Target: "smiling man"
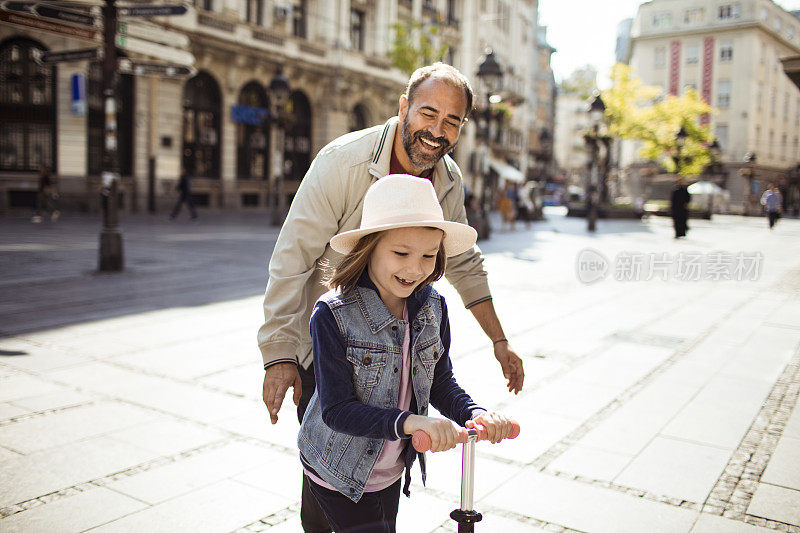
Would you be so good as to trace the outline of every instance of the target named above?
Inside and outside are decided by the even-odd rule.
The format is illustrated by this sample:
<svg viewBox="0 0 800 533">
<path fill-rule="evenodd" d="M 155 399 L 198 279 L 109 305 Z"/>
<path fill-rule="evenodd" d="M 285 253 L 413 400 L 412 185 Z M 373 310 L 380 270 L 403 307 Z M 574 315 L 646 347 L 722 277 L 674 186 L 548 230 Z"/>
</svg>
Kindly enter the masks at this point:
<svg viewBox="0 0 800 533">
<path fill-rule="evenodd" d="M 455 68 L 440 62 L 414 71 L 399 102 L 399 113 L 383 125 L 351 133 L 334 140 L 317 154 L 299 188 L 276 243 L 269 266 L 269 278 L 264 303 L 265 322 L 258 331 L 258 343 L 262 354 L 265 372 L 262 394 L 273 424 L 277 423 L 279 410 L 290 386 L 301 421 L 315 387 L 309 325 L 310 314 L 318 297 L 327 291 L 322 283 L 324 263 L 335 263 L 341 257 L 329 247 L 329 239 L 337 233 L 359 228 L 364 195 L 371 184 L 389 174 L 409 174 L 432 180 L 446 220 L 466 223 L 463 188 L 460 169 L 447 154 L 456 146 L 463 125 L 472 109 L 473 91 L 467 79 Z M 524 378 L 522 361 L 510 347 L 494 308 L 480 250 L 476 247 L 448 260 L 445 276 L 453 285 L 492 343 L 495 356 L 508 382 L 509 391 L 520 392 Z M 327 533 L 331 530 L 308 487 L 304 476 L 301 520 L 306 533 Z"/>
</svg>

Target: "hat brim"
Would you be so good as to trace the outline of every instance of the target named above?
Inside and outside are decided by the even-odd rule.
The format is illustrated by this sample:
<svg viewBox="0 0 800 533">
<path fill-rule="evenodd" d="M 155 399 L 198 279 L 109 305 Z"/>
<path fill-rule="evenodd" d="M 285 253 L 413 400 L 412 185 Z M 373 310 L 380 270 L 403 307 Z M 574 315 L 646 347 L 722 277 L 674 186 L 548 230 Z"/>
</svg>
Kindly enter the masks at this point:
<svg viewBox="0 0 800 533">
<path fill-rule="evenodd" d="M 449 221 L 431 220 L 429 221 L 416 221 L 379 225 L 363 229 L 352 230 L 335 235 L 330 242 L 331 248 L 342 254 L 347 254 L 352 250 L 361 238 L 368 234 L 400 228 L 413 227 L 431 227 L 441 229 L 445 234 L 443 242 L 445 254 L 448 258 L 465 252 L 474 246 L 477 240 L 477 231 L 469 225 Z"/>
</svg>

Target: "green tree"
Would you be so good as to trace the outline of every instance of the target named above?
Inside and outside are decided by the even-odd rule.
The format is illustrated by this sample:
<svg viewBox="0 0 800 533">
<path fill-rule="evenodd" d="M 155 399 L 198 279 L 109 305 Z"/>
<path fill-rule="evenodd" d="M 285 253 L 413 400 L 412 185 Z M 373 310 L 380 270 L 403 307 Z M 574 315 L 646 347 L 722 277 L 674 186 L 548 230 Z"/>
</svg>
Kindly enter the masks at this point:
<svg viewBox="0 0 800 533">
<path fill-rule="evenodd" d="M 391 49 L 388 54 L 392 64 L 406 74 L 410 75 L 418 68 L 442 59 L 449 49 L 449 45 L 443 44 L 438 47 L 434 46 L 434 40 L 439 31 L 439 27 L 433 24 L 425 25 L 418 21 L 412 21 L 410 25 L 396 23 L 391 26 L 395 33 Z M 417 30 L 420 37 L 416 41 L 414 35 Z"/>
<path fill-rule="evenodd" d="M 643 145 L 639 153 L 640 156 L 659 163 L 669 172 L 678 172 L 684 176 L 698 176 L 712 160 L 708 147 L 714 138 L 708 125 L 700 125 L 699 120 L 702 115 L 714 112 L 713 108 L 702 100 L 696 90 L 688 89 L 683 96 L 662 95 L 660 88 L 644 85 L 641 80 L 633 75 L 629 66 L 619 63 L 612 68 L 612 87 L 602 93 L 611 134 L 626 139 L 642 141 Z M 682 126 L 687 134 L 684 145 L 680 152 L 680 168 L 676 168 L 674 157 L 678 156 L 678 146 L 676 134 Z"/>
</svg>

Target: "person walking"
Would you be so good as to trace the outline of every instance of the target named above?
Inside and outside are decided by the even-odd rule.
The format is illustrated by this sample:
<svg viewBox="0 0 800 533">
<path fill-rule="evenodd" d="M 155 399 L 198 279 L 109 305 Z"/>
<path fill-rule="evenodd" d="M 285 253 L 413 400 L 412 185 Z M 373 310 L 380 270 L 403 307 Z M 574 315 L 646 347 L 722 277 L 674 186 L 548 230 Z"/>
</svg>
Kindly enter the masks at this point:
<svg viewBox="0 0 800 533">
<path fill-rule="evenodd" d="M 312 491 L 336 533 L 354 532 L 395 533 L 403 472 L 405 476 L 403 492 L 410 497 L 411 468 L 418 455 L 409 440 L 419 429 L 430 435 L 433 452 L 455 448 L 458 428 L 448 420 L 426 416 L 429 404 L 460 426 L 484 426 L 494 443 L 511 435 L 511 423 L 504 415 L 480 408 L 456 382 L 449 353 L 451 335 L 445 299 L 430 285 L 444 274 L 447 258 L 470 250 L 477 240 L 477 232 L 466 224 L 446 221 L 430 181 L 409 175 L 391 175 L 374 182 L 365 195 L 360 228 L 335 234 L 329 245 L 344 256 L 325 280 L 330 290 L 317 301 L 310 322 L 316 388 L 303 419 L 298 438 L 301 461 Z M 332 455 L 324 451 L 332 448 L 338 451 Z"/>
<path fill-rule="evenodd" d="M 53 223 L 60 217 L 60 212 L 57 208 L 56 202 L 58 198 L 57 186 L 53 177 L 49 169 L 46 165 L 40 165 L 38 178 L 37 199 L 35 213 L 32 219 L 32 223 L 39 223 L 43 221 L 42 212 L 43 208 Z"/>
<path fill-rule="evenodd" d="M 688 215 L 689 211 L 688 207 L 691 197 L 687 187 L 684 183 L 683 178 L 679 177 L 676 181 L 676 185 L 671 194 L 671 211 L 676 239 L 685 237 L 688 229 Z"/>
<path fill-rule="evenodd" d="M 765 207 L 770 230 L 774 229 L 776 223 L 780 216 L 782 209 L 782 196 L 778 188 L 774 184 L 770 184 L 763 194 L 760 200 L 761 205 Z"/>
<path fill-rule="evenodd" d="M 191 185 L 191 176 L 185 168 L 182 168 L 180 178 L 176 186 L 176 190 L 179 191 L 180 195 L 170 215 L 170 219 L 174 220 L 179 213 L 183 204 L 185 203 L 190 213 L 191 219 L 197 219 L 198 217 L 193 204 Z"/>
<path fill-rule="evenodd" d="M 269 277 L 264 300 L 264 320 L 257 337 L 264 365 L 262 396 L 272 424 L 277 424 L 279 410 L 289 388 L 293 389 L 292 399 L 297 407 L 298 420 L 302 419 L 316 386 L 313 348 L 309 330 L 309 320 L 316 301 L 325 291 L 321 261 L 337 262 L 341 256 L 328 243 L 336 233 L 357 228 L 361 219 L 364 194 L 374 182 L 390 174 L 409 174 L 429 180 L 434 188 L 446 220 L 466 223 L 461 171 L 448 154 L 457 144 L 462 127 L 473 107 L 473 92 L 468 80 L 453 66 L 438 63 L 418 69 L 412 74 L 404 93 L 400 96 L 398 114 L 382 125 L 346 134 L 323 147 L 314 159 L 294 198 L 275 245 L 269 266 Z M 500 364 L 509 391 L 520 392 L 524 379 L 522 360 L 510 346 L 494 307 L 480 250 L 474 246 L 448 261 L 445 274 L 492 343 L 494 356 Z M 330 533 L 331 527 L 309 488 L 308 479 L 304 476 L 301 509 L 301 522 L 306 533 Z"/>
</svg>

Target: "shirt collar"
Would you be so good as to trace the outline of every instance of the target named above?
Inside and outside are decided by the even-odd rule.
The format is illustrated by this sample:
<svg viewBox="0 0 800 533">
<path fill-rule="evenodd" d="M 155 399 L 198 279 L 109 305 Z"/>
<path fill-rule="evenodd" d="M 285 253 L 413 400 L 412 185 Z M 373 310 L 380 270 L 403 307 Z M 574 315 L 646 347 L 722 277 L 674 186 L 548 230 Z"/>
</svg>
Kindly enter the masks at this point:
<svg viewBox="0 0 800 533">
<path fill-rule="evenodd" d="M 377 288 L 365 268 L 355 285 L 361 289 L 366 289 L 370 290 L 374 293 L 372 298 L 365 302 L 366 307 L 365 311 L 369 314 L 368 320 L 373 319 L 376 331 L 387 325 L 396 318 L 390 313 L 381 299 Z M 409 322 L 413 322 L 420 310 L 428 300 L 432 292 L 432 288 L 429 284 L 421 289 L 415 290 L 406 300 Z"/>
</svg>

